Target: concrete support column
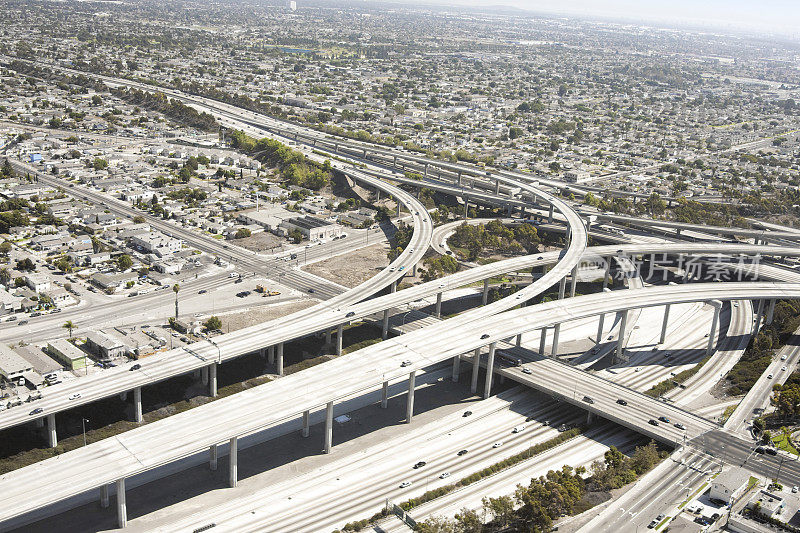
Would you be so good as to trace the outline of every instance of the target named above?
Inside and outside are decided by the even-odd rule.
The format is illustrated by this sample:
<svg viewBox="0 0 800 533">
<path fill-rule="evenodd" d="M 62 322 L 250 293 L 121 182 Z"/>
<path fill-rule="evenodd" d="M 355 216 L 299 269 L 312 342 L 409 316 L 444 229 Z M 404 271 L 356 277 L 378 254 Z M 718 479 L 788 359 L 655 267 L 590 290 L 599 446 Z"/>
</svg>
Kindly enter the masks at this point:
<svg viewBox="0 0 800 533">
<path fill-rule="evenodd" d="M 716 334 L 719 322 L 721 307 L 722 309 L 722 303 L 718 301 L 709 302 L 714 308 L 714 312 L 706 353 L 707 356 L 711 355 L 714 347 Z"/>
<path fill-rule="evenodd" d="M 659 343 L 662 344 L 665 342 L 667 331 L 669 317 L 671 306 L 669 303 L 665 307 L 664 315 L 662 325 L 661 333 Z"/>
<path fill-rule="evenodd" d="M 388 380 L 383 382 L 382 391 L 381 408 L 386 409 L 388 405 L 388 394 L 389 384 Z"/>
<path fill-rule="evenodd" d="M 218 464 L 218 446 L 216 444 L 209 446 L 209 467 L 211 471 L 216 471 Z"/>
<path fill-rule="evenodd" d="M 435 317 L 437 318 L 441 318 L 442 293 L 442 292 L 437 293 L 435 308 Z"/>
<path fill-rule="evenodd" d="M 208 369 L 207 367 L 203 367 L 202 369 L 201 367 L 201 380 L 203 385 L 207 385 L 208 383 Z"/>
<path fill-rule="evenodd" d="M 234 489 L 238 483 L 238 437 L 232 437 L 229 441 L 229 486 Z"/>
<path fill-rule="evenodd" d="M 303 411 L 302 420 L 303 425 L 302 430 L 302 437 L 308 437 L 310 432 L 310 426 L 309 422 L 310 414 L 309 410 Z"/>
<path fill-rule="evenodd" d="M 458 382 L 460 373 L 460 356 L 456 355 L 453 360 L 452 379 L 453 382 Z"/>
<path fill-rule="evenodd" d="M 616 354 L 617 358 L 621 358 L 623 354 L 627 323 L 628 311 L 622 311 L 618 341 L 616 349 Z"/>
<path fill-rule="evenodd" d="M 468 218 L 468 210 L 469 202 L 465 200 L 464 207 L 464 220 L 467 220 Z"/>
<path fill-rule="evenodd" d="M 400 217 L 401 213 L 401 203 L 399 199 L 396 199 L 397 209 L 397 217 Z"/>
<path fill-rule="evenodd" d="M 609 257 L 606 261 L 602 289 L 605 290 L 608 286 L 609 279 L 611 264 L 611 258 Z"/>
<path fill-rule="evenodd" d="M 48 443 L 51 448 L 57 446 L 57 436 L 55 420 L 55 414 L 48 414 L 46 418 L 47 424 Z"/>
<path fill-rule="evenodd" d="M 521 333 L 516 335 L 516 346 L 519 347 L 521 346 L 522 339 L 522 335 Z"/>
<path fill-rule="evenodd" d="M 391 283 L 390 288 L 390 293 L 395 293 L 397 289 L 397 281 L 395 281 Z"/>
<path fill-rule="evenodd" d="M 483 283 L 482 304 L 485 305 L 488 303 L 489 283 L 489 279 L 484 279 Z"/>
<path fill-rule="evenodd" d="M 134 418 L 134 422 L 141 423 L 143 419 L 142 407 L 141 392 L 141 387 L 137 387 L 133 389 L 133 396 Z"/>
<path fill-rule="evenodd" d="M 765 325 L 770 325 L 773 321 L 773 317 L 776 304 L 776 299 L 771 299 L 769 305 L 766 318 Z"/>
<path fill-rule="evenodd" d="M 284 376 L 284 343 L 279 343 L 277 346 L 277 366 L 276 373 L 280 376 Z"/>
<path fill-rule="evenodd" d="M 477 393 L 478 380 L 480 364 L 480 348 L 476 348 L 474 352 L 472 373 L 471 380 L 471 393 Z"/>
<path fill-rule="evenodd" d="M 275 347 L 271 345 L 268 349 L 268 362 L 270 365 L 274 364 L 275 354 Z"/>
<path fill-rule="evenodd" d="M 551 349 L 551 354 L 553 357 L 557 356 L 560 330 L 560 323 L 554 325 L 553 334 L 553 343 Z"/>
<path fill-rule="evenodd" d="M 407 406 L 406 423 L 410 423 L 413 418 L 414 399 L 415 385 L 415 377 L 416 371 L 411 371 L 409 375 L 408 386 Z"/>
<path fill-rule="evenodd" d="M 545 355 L 545 350 L 547 335 L 547 327 L 543 327 L 540 331 L 540 335 L 539 354 L 543 356 Z"/>
<path fill-rule="evenodd" d="M 389 310 L 387 309 L 383 311 L 382 330 L 382 339 L 385 340 L 388 338 L 389 320 Z"/>
<path fill-rule="evenodd" d="M 324 453 L 330 453 L 332 447 L 333 413 L 333 401 L 327 403 L 326 407 L 325 430 Z"/>
<path fill-rule="evenodd" d="M 417 273 L 417 264 L 416 262 L 413 266 L 412 264 L 412 277 L 416 277 Z"/>
<path fill-rule="evenodd" d="M 566 276 L 562 278 L 561 279 L 559 283 L 559 290 L 558 299 L 564 299 L 565 295 L 566 285 Z"/>
<path fill-rule="evenodd" d="M 500 189 L 500 182 L 499 180 L 495 180 L 495 195 L 499 195 Z"/>
<path fill-rule="evenodd" d="M 755 323 L 754 336 L 759 333 L 761 327 L 761 323 L 763 315 L 765 300 L 761 299 L 759 302 L 757 309 L 757 313 Z"/>
<path fill-rule="evenodd" d="M 601 313 L 599 316 L 598 326 L 596 340 L 596 344 L 598 345 L 602 343 L 603 337 L 604 322 L 605 314 Z"/>
<path fill-rule="evenodd" d="M 325 332 L 326 337 L 325 338 L 325 342 L 326 346 L 330 346 L 331 344 L 331 337 L 332 337 L 330 328 Z"/>
<path fill-rule="evenodd" d="M 489 349 L 485 382 L 484 395 L 483 393 L 484 400 L 490 396 L 493 374 L 493 369 L 496 347 L 496 343 L 492 342 L 489 346 Z"/>
<path fill-rule="evenodd" d="M 573 268 L 571 275 L 570 296 L 571 297 L 575 297 L 576 291 L 577 276 L 578 270 L 578 265 L 576 264 Z"/>
<path fill-rule="evenodd" d="M 121 529 L 125 528 L 127 524 L 126 493 L 125 482 L 125 477 L 116 481 L 116 496 L 118 520 L 118 527 Z"/>
<path fill-rule="evenodd" d="M 460 171 L 458 171 L 457 182 L 457 183 L 460 187 L 462 183 L 462 172 Z"/>
<path fill-rule="evenodd" d="M 214 362 L 209 368 L 209 396 L 213 398 L 217 397 L 218 389 L 217 374 L 218 364 Z"/>
<path fill-rule="evenodd" d="M 108 508 L 110 503 L 109 492 L 109 488 L 108 484 L 104 484 L 104 485 L 100 487 L 100 504 L 102 508 Z"/>
<path fill-rule="evenodd" d="M 428 163 L 425 163 L 424 168 L 424 178 L 427 178 L 428 176 Z"/>
<path fill-rule="evenodd" d="M 548 223 L 552 223 L 553 221 L 554 209 L 554 205 L 552 204 L 550 204 L 549 209 L 548 219 Z"/>
<path fill-rule="evenodd" d="M 595 418 L 595 414 L 592 412 L 587 412 L 587 417 L 586 422 L 587 424 L 591 424 L 594 422 Z"/>
<path fill-rule="evenodd" d="M 337 327 L 336 344 L 336 354 L 337 356 L 342 354 L 343 327 L 343 324 L 339 324 Z"/>
</svg>

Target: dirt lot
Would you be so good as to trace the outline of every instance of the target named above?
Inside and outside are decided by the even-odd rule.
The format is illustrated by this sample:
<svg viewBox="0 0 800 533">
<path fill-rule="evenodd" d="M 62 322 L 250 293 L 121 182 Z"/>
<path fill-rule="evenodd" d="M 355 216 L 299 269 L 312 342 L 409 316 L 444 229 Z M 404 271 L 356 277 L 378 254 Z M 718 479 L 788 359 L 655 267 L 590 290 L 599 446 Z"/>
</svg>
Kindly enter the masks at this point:
<svg viewBox="0 0 800 533">
<path fill-rule="evenodd" d="M 354 287 L 372 277 L 380 270 L 386 267 L 389 263 L 387 256 L 388 244 L 383 243 L 371 246 L 346 254 L 341 255 L 304 267 L 303 270 L 350 288 Z"/>
<path fill-rule="evenodd" d="M 304 309 L 314 305 L 318 301 L 311 299 L 302 299 L 261 307 L 220 315 L 219 317 L 222 323 L 222 331 L 225 332 L 233 331 L 287 315 Z"/>
<path fill-rule="evenodd" d="M 249 237 L 233 241 L 236 245 L 255 252 L 278 252 L 286 242 L 286 240 L 268 232 L 264 231 L 253 235 Z"/>
</svg>

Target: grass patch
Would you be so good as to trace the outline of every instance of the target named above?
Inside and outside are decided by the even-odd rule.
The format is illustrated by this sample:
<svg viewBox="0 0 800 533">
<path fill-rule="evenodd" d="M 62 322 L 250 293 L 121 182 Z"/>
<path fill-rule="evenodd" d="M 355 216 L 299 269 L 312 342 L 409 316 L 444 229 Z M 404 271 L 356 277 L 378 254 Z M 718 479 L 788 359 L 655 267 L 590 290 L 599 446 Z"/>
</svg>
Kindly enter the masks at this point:
<svg viewBox="0 0 800 533">
<path fill-rule="evenodd" d="M 794 455 L 799 455 L 798 451 L 791 443 L 786 435 L 780 434 L 773 437 L 772 441 L 776 448 L 790 453 Z"/>
<path fill-rule="evenodd" d="M 726 407 L 722 415 L 721 422 L 723 425 L 733 413 L 737 407 L 737 405 L 731 405 L 727 407 Z"/>
</svg>

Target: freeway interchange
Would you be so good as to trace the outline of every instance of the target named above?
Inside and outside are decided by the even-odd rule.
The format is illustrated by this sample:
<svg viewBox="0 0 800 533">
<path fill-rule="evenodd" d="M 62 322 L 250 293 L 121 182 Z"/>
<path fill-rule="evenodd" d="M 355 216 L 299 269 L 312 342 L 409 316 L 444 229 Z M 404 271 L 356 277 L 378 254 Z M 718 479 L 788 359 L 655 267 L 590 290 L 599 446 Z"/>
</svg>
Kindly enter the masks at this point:
<svg viewBox="0 0 800 533">
<path fill-rule="evenodd" d="M 238 486 L 237 457 L 239 439 L 300 419 L 304 436 L 309 432 L 309 418 L 322 419 L 325 453 L 333 451 L 333 417 L 339 405 L 354 397 L 382 392 L 381 402 L 385 404 L 389 387 L 406 386 L 406 422 L 413 420 L 416 378 L 452 359 L 456 381 L 461 362 L 472 362 L 474 377 L 485 363 L 484 396 L 490 398 L 495 374 L 671 446 L 714 453 L 726 450 L 736 461 L 747 462 L 754 445 L 744 437 L 686 409 L 649 397 L 627 386 L 537 352 L 518 367 L 497 364 L 496 351 L 527 333 L 552 330 L 552 355 L 556 355 L 561 324 L 612 313 L 697 302 L 766 301 L 800 297 L 800 285 L 792 272 L 778 272 L 770 282 L 692 283 L 621 290 L 567 298 L 567 280 L 572 279 L 572 296 L 580 264 L 600 257 L 610 264 L 612 257 L 660 254 L 799 256 L 798 246 L 771 246 L 767 242 L 795 242 L 800 236 L 792 231 L 736 230 L 607 217 L 611 222 L 753 237 L 757 244 L 661 242 L 588 247 L 588 222 L 568 203 L 543 187 L 564 188 L 561 183 L 510 172 L 490 172 L 465 165 L 433 161 L 414 155 L 322 135 L 209 100 L 171 92 L 191 105 L 279 137 L 306 141 L 305 155 L 325 159 L 320 153 L 338 154 L 364 165 L 359 170 L 338 161 L 332 166 L 348 176 L 393 196 L 409 211 L 414 231 L 409 247 L 385 270 L 349 291 L 273 260 L 222 245 L 157 219 L 148 220 L 153 226 L 177 236 L 210 253 L 228 256 L 241 267 L 268 276 L 282 275 L 282 281 L 302 290 L 316 289 L 323 302 L 298 313 L 143 360 L 135 371 L 124 369 L 54 388 L 40 403 L 52 444 L 56 442 L 54 415 L 61 411 L 132 390 L 140 412 L 142 387 L 197 370 L 208 371 L 212 397 L 216 394 L 217 364 L 257 351 L 277 357 L 282 371 L 283 343 L 311 334 L 336 331 L 339 355 L 344 324 L 365 319 L 382 320 L 384 341 L 317 366 L 99 442 L 0 476 L 5 497 L 0 507 L 0 524 L 20 525 L 36 516 L 36 511 L 99 488 L 102 504 L 108 505 L 109 486 L 116 486 L 118 526 L 127 525 L 124 481 L 209 450 L 216 469 L 218 452 L 227 443 L 230 487 Z M 519 257 L 476 267 L 395 292 L 397 282 L 421 261 L 433 238 L 433 224 L 427 211 L 413 195 L 390 183 L 416 184 L 387 168 L 389 159 L 425 172 L 424 186 L 473 202 L 484 202 L 524 212 L 544 207 L 565 226 L 568 241 L 564 250 Z M 398 307 L 428 297 L 437 297 L 437 313 L 444 292 L 484 280 L 484 305 L 388 339 L 388 320 Z M 510 296 L 488 304 L 486 279 L 545 265 L 548 272 Z M 69 194 L 99 203 L 126 217 L 142 214 L 127 205 L 92 191 L 66 189 Z M 66 188 L 64 181 L 17 162 L 17 171 L 34 173 L 43 183 Z M 0 429 L 28 422 L 31 417 L 11 410 L 0 419 Z M 524 304 L 557 284 L 560 299 L 535 305 Z M 777 459 L 766 457 L 756 468 L 770 476 L 780 468 Z M 715 315 L 708 346 L 711 351 L 720 315 Z M 67 400 L 79 387 L 82 395 L 78 402 Z M 782 468 L 791 475 L 800 475 L 795 465 Z M 755 327 L 759 327 L 765 309 L 761 303 Z M 438 169 L 437 180 L 428 177 L 429 167 Z M 105 79 L 114 83 L 143 86 L 133 82 Z M 620 327 L 620 346 L 625 336 L 624 319 Z M 375 296 L 385 287 L 391 287 L 390 294 Z M 468 187 L 461 181 L 469 175 Z"/>
</svg>

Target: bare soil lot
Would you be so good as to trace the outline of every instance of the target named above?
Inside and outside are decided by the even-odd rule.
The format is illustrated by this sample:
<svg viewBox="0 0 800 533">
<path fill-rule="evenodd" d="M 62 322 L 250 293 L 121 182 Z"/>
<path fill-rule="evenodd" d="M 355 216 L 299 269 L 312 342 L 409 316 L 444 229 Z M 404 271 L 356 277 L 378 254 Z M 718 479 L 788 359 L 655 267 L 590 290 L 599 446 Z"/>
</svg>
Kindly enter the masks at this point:
<svg viewBox="0 0 800 533">
<path fill-rule="evenodd" d="M 303 270 L 350 288 L 354 287 L 372 277 L 389 264 L 387 256 L 388 244 L 381 243 L 338 256 L 306 266 Z"/>
</svg>

